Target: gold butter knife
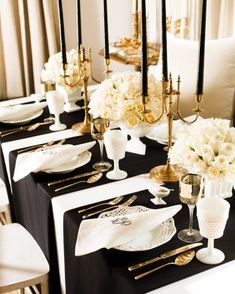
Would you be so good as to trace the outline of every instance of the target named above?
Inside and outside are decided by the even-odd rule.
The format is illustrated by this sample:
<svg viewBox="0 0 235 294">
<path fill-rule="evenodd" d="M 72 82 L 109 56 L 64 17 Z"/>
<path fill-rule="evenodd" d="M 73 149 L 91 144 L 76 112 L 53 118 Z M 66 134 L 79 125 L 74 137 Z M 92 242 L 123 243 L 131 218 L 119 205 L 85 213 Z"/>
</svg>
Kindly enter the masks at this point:
<svg viewBox="0 0 235 294">
<path fill-rule="evenodd" d="M 103 209 L 87 214 L 81 217 L 84 219 L 95 215 L 96 215 L 114 208 L 117 208 L 123 206 L 128 206 L 134 202 L 137 198 L 137 195 L 133 195 L 133 196 L 128 199 L 128 200 L 123 203 L 122 204 L 113 206 Z"/>
<path fill-rule="evenodd" d="M 49 181 L 47 185 L 49 186 L 52 186 L 60 183 L 64 183 L 64 182 L 72 180 L 77 179 L 88 176 L 94 175 L 100 173 L 100 171 L 96 170 L 97 171 L 92 171 L 84 173 L 70 177 L 59 180 L 54 181 L 50 182 Z"/>
<path fill-rule="evenodd" d="M 132 271 L 138 269 L 142 267 L 150 264 L 162 259 L 165 259 L 183 252 L 200 246 L 204 244 L 202 243 L 194 243 L 192 244 L 186 245 L 169 251 L 160 255 L 160 256 L 147 260 L 137 264 L 133 265 L 129 267 L 128 268 L 129 271 Z"/>
</svg>

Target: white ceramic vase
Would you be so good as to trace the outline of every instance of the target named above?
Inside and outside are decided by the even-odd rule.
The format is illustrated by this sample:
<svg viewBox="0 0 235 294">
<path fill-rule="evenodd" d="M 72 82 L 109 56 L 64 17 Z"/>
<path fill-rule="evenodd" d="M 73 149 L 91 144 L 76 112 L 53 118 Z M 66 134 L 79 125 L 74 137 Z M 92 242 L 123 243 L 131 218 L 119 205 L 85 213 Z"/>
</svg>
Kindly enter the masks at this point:
<svg viewBox="0 0 235 294">
<path fill-rule="evenodd" d="M 146 145 L 142 142 L 141 142 L 140 138 L 148 135 L 152 130 L 154 126 L 154 125 L 144 122 L 134 127 L 131 127 L 124 123 L 122 123 L 120 124 L 120 128 L 128 134 L 131 138 L 128 142 L 126 147 L 126 151 L 129 152 L 138 154 L 143 155 L 145 155 L 146 151 Z"/>
<path fill-rule="evenodd" d="M 224 180 L 213 180 L 205 178 L 205 197 L 215 197 L 224 198 L 228 198 L 232 196 L 232 191 L 234 184 L 235 183 L 227 182 Z"/>
<path fill-rule="evenodd" d="M 81 109 L 81 107 L 76 104 L 76 102 L 82 99 L 81 90 L 81 89 L 79 86 L 71 88 L 71 89 L 72 90 L 68 91 L 63 87 L 57 84 L 56 87 L 56 88 L 64 97 L 65 104 L 64 105 L 64 111 L 68 113 L 77 111 Z"/>
</svg>

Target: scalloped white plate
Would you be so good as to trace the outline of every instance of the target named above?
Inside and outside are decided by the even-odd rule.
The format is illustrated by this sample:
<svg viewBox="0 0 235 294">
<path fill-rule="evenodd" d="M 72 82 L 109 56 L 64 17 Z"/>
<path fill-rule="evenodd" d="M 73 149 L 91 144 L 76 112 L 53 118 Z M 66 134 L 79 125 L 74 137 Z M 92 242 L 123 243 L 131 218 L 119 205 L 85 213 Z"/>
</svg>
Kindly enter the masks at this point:
<svg viewBox="0 0 235 294">
<path fill-rule="evenodd" d="M 114 248 L 123 251 L 143 251 L 152 249 L 157 247 L 169 241 L 173 236 L 176 232 L 176 228 L 175 225 L 174 220 L 175 219 L 171 218 L 161 224 L 154 229 L 144 234 L 140 237 L 125 244 L 120 245 Z M 99 217 L 106 217 L 123 216 L 132 213 L 143 212 L 148 210 L 148 208 L 141 206 L 134 206 L 130 207 L 121 207 L 114 210 L 102 213 Z"/>
</svg>

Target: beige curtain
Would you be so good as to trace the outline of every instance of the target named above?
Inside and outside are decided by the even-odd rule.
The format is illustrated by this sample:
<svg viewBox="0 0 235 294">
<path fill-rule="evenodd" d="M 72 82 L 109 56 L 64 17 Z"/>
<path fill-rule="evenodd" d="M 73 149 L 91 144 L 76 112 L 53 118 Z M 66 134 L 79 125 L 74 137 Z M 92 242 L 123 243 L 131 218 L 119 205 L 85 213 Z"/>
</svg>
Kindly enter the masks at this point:
<svg viewBox="0 0 235 294">
<path fill-rule="evenodd" d="M 25 96 L 36 92 L 40 93 L 40 75 L 43 65 L 50 55 L 59 51 L 58 19 L 57 12 L 57 4 L 56 0 L 0 0 L 0 99 L 6 99 Z"/>
<path fill-rule="evenodd" d="M 235 0 L 207 0 L 207 39 L 211 39 L 224 38 L 228 37 L 235 36 Z M 166 0 L 167 6 L 167 15 L 172 17 L 172 23 L 178 19 L 182 19 L 187 16 L 188 22 L 188 31 L 189 33 L 188 38 L 195 40 L 198 40 L 199 36 L 199 25 L 201 10 L 201 0 Z"/>
</svg>

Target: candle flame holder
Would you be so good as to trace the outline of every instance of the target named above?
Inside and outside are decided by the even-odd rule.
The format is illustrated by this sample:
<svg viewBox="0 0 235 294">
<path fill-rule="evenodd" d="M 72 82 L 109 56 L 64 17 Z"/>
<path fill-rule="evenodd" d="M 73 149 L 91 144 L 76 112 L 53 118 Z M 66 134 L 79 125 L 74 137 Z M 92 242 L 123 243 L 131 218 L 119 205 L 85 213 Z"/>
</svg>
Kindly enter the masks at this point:
<svg viewBox="0 0 235 294">
<path fill-rule="evenodd" d="M 111 76 L 110 75 L 112 72 L 109 67 L 110 65 L 110 59 L 105 58 L 104 61 L 105 59 L 105 71 L 104 71 L 106 79 L 107 79 Z"/>
<path fill-rule="evenodd" d="M 187 124 L 191 124 L 195 122 L 198 118 L 202 111 L 200 107 L 203 97 L 203 95 L 196 95 L 196 108 L 192 110 L 196 115 L 195 118 L 191 121 L 186 120 L 181 114 L 180 109 L 180 77 L 178 77 L 177 84 L 177 90 L 174 90 L 173 87 L 172 77 L 170 73 L 169 79 L 167 81 L 163 80 L 162 83 L 162 110 L 160 116 L 152 123 L 159 121 L 163 116 L 165 114 L 167 118 L 168 134 L 168 140 L 167 151 L 169 151 L 172 145 L 172 139 L 173 119 L 176 114 L 180 119 L 182 121 Z M 185 170 L 184 168 L 175 165 L 171 165 L 169 159 L 167 159 L 166 164 L 154 167 L 150 171 L 150 178 L 156 182 L 162 181 L 165 182 L 176 182 L 179 178 L 179 174 Z M 174 112 L 173 105 L 174 102 L 173 99 L 174 96 L 176 96 L 176 112 Z M 149 111 L 144 108 L 146 113 L 150 112 Z M 143 97 L 143 103 L 145 100 Z M 147 123 L 149 121 L 146 119 Z"/>
<path fill-rule="evenodd" d="M 81 46 L 82 55 L 81 53 L 80 65 L 80 69 L 81 79 L 83 84 L 84 96 L 84 120 L 85 121 L 74 124 L 72 127 L 73 130 L 78 131 L 82 133 L 90 133 L 90 120 L 88 110 L 88 82 L 92 72 L 91 67 L 91 51 L 92 50 L 88 49 L 88 53 L 86 56 L 85 48 Z"/>
</svg>

